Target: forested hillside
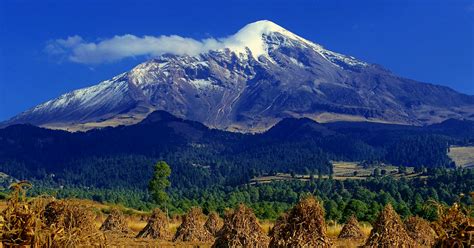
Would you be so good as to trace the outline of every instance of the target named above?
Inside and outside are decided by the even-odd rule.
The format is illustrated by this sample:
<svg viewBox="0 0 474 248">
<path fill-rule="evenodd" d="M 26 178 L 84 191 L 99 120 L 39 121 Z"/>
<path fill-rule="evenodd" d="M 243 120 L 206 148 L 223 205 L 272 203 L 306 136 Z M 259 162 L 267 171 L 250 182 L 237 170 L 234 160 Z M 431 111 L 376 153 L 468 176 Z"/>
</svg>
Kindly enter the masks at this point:
<svg viewBox="0 0 474 248">
<path fill-rule="evenodd" d="M 332 170 L 331 160 L 382 162 L 400 166 L 409 166 L 421 168 L 448 167 L 454 166 L 446 153 L 450 144 L 465 144 L 473 141 L 474 133 L 469 131 L 474 125 L 469 121 L 449 121 L 433 126 L 421 127 L 367 123 L 336 123 L 320 124 L 308 119 L 285 119 L 268 131 L 261 134 L 242 134 L 210 129 L 199 123 L 180 119 L 162 111 L 156 111 L 141 123 L 136 125 L 73 133 L 44 129 L 28 125 L 15 125 L 0 130 L 0 171 L 19 179 L 35 179 L 55 185 L 63 185 L 83 187 L 143 189 L 151 176 L 153 164 L 159 160 L 168 161 L 173 171 L 171 178 L 172 188 L 207 187 L 216 185 L 231 186 L 246 184 L 252 177 L 280 172 L 306 174 L 331 174 Z"/>
<path fill-rule="evenodd" d="M 314 195 L 323 202 L 326 213 L 326 219 L 339 222 L 343 222 L 354 213 L 359 220 L 372 222 L 383 207 L 390 202 L 402 216 L 418 215 L 428 219 L 436 218 L 436 210 L 430 205 L 430 201 L 451 204 L 458 201 L 468 205 L 473 205 L 472 199 L 468 194 L 474 190 L 474 169 L 459 169 L 455 170 L 441 169 L 429 169 L 423 176 L 409 180 L 404 179 L 398 180 L 388 176 L 381 176 L 360 180 L 345 180 L 341 181 L 316 177 L 308 181 L 295 180 L 252 185 L 228 186 L 217 185 L 204 188 L 193 187 L 183 188 L 172 187 L 168 192 L 170 196 L 169 211 L 173 213 L 183 213 L 195 206 L 201 206 L 206 213 L 213 211 L 224 213 L 226 209 L 235 207 L 238 203 L 245 203 L 252 207 L 260 219 L 274 219 L 306 195 Z M 143 210 L 150 210 L 155 206 L 146 190 L 142 190 L 119 188 L 110 189 L 89 187 L 74 187 L 54 188 L 37 182 L 32 191 L 33 195 L 49 194 L 62 198 L 70 197 L 90 199 L 97 201 L 123 205 Z"/>
</svg>

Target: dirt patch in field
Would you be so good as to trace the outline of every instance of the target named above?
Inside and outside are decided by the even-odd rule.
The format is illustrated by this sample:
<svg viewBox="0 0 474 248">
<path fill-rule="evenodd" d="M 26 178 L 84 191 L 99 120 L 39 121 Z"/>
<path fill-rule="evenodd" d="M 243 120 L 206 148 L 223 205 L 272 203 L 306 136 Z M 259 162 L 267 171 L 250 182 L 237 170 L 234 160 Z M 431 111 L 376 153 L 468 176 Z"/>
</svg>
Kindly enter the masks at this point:
<svg viewBox="0 0 474 248">
<path fill-rule="evenodd" d="M 264 248 L 268 247 L 269 238 L 264 232 L 259 224 L 255 215 L 251 209 L 242 204 L 240 204 L 235 210 L 227 213 L 224 219 L 224 224 L 222 228 L 218 233 L 215 241 L 212 247 L 218 248 L 233 247 L 245 247 Z"/>
<path fill-rule="evenodd" d="M 314 197 L 309 197 L 302 200 L 285 214 L 278 219 L 270 234 L 271 238 L 270 247 L 331 247 L 332 243 L 327 236 L 327 232 L 324 217 L 324 211 L 323 209 Z"/>
</svg>

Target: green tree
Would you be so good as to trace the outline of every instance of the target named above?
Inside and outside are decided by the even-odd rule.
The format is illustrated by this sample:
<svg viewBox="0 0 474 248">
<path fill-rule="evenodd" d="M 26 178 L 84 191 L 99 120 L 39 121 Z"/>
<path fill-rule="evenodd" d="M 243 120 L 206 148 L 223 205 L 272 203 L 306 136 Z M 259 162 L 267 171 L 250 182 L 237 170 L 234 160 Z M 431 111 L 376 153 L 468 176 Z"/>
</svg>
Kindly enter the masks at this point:
<svg viewBox="0 0 474 248">
<path fill-rule="evenodd" d="M 162 208 L 166 208 L 169 200 L 169 197 L 165 190 L 170 186 L 169 176 L 171 175 L 171 170 L 168 164 L 163 161 L 159 161 L 154 168 L 154 172 L 153 177 L 150 181 L 148 187 L 154 201 Z"/>
<path fill-rule="evenodd" d="M 347 204 L 345 207 L 343 214 L 343 219 L 346 220 L 352 215 L 354 215 L 359 219 L 365 219 L 365 216 L 369 210 L 367 204 L 359 200 L 353 199 L 351 199 Z"/>
<path fill-rule="evenodd" d="M 379 168 L 375 168 L 373 172 L 373 176 L 375 177 L 379 177 L 380 175 L 380 169 Z"/>
</svg>

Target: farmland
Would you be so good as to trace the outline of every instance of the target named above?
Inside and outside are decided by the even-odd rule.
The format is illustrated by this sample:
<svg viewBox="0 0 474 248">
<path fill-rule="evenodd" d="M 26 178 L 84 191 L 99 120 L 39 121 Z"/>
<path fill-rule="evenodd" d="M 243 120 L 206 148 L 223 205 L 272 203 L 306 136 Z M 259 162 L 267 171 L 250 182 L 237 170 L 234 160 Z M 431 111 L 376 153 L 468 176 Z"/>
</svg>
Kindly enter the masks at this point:
<svg viewBox="0 0 474 248">
<path fill-rule="evenodd" d="M 396 178 L 402 178 L 400 177 L 409 178 L 419 177 L 422 175 L 419 173 L 415 173 L 413 167 L 406 167 L 404 172 L 399 172 L 399 168 L 395 166 L 391 165 L 387 165 L 383 164 L 375 166 L 365 167 L 355 162 L 339 161 L 332 161 L 334 171 L 332 178 L 336 180 L 346 180 L 350 179 L 357 180 L 368 179 L 366 178 L 374 177 L 374 172 L 380 176 L 390 176 Z M 277 173 L 274 175 L 269 175 L 257 177 L 251 180 L 251 184 L 260 183 L 266 183 L 274 181 L 281 181 L 294 180 L 307 181 L 311 179 L 311 175 L 305 174 L 296 174 L 292 175 L 289 173 Z M 328 178 L 331 176 L 325 175 L 321 175 L 320 178 Z M 320 177 L 317 175 L 313 175 L 313 177 Z"/>
<path fill-rule="evenodd" d="M 474 146 L 467 146 L 463 147 L 459 146 L 452 146 L 454 147 L 450 147 L 450 150 L 448 154 L 451 159 L 455 162 L 458 167 L 473 168 L 474 168 Z"/>
<path fill-rule="evenodd" d="M 75 199 L 70 199 L 71 202 L 78 202 L 84 207 L 88 207 L 94 211 L 94 224 L 97 231 L 104 221 L 112 208 L 119 208 L 121 212 L 125 214 L 126 223 L 131 232 L 125 235 L 111 232 L 104 232 L 106 239 L 106 246 L 117 247 L 175 247 L 182 248 L 201 247 L 206 248 L 212 246 L 212 242 L 198 242 L 194 241 L 184 242 L 173 242 L 170 240 L 160 240 L 149 238 L 136 238 L 137 233 L 143 229 L 147 225 L 147 220 L 150 216 L 150 212 L 142 212 L 120 206 L 113 205 L 109 205 L 92 201 Z M 327 235 L 337 246 L 350 247 L 356 247 L 363 244 L 363 240 L 338 240 L 338 236 L 344 224 L 330 222 L 327 226 Z M 169 217 L 169 221 L 168 229 L 169 233 L 175 233 L 182 222 L 181 216 Z M 260 226 L 264 233 L 269 234 L 276 221 L 262 220 L 258 220 Z M 366 223 L 361 223 L 360 227 L 366 237 L 372 229 L 370 224 Z M 7 208 L 7 201 L 0 201 L 0 213 Z M 36 200 L 32 198 L 30 202 Z"/>
</svg>

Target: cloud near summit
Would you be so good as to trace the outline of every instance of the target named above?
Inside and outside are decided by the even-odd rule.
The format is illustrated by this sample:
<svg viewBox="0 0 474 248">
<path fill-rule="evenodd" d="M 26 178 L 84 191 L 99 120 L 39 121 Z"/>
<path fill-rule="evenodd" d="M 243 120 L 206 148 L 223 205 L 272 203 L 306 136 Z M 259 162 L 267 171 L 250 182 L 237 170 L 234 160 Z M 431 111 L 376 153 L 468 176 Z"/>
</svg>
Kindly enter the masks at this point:
<svg viewBox="0 0 474 248">
<path fill-rule="evenodd" d="M 84 64 L 97 64 L 114 62 L 128 57 L 147 56 L 157 56 L 167 53 L 179 55 L 196 55 L 211 50 L 224 48 L 230 40 L 227 38 L 219 40 L 213 39 L 196 40 L 175 35 L 165 36 L 147 36 L 139 37 L 129 34 L 120 36 L 116 36 L 96 42 L 88 42 L 78 35 L 72 36 L 65 39 L 59 39 L 49 42 L 44 50 L 49 54 L 57 56 L 65 56 L 69 61 Z"/>
<path fill-rule="evenodd" d="M 180 55 L 195 55 L 206 52 L 210 50 L 216 50 L 225 48 L 229 48 L 234 51 L 244 52 L 246 48 L 250 49 L 253 55 L 257 57 L 264 53 L 262 38 L 262 34 L 267 34 L 271 32 L 277 32 L 289 34 L 292 38 L 294 35 L 271 21 L 263 20 L 246 25 L 235 34 L 227 37 L 215 39 L 213 38 L 198 40 L 191 38 L 187 38 L 176 35 L 164 36 L 147 36 L 139 37 L 129 34 L 114 37 L 96 42 L 88 42 L 78 35 L 72 36 L 65 39 L 59 39 L 49 42 L 45 49 L 46 52 L 53 55 L 66 57 L 69 61 L 85 64 L 97 64 L 117 61 L 128 57 L 147 56 L 158 56 L 166 53 Z"/>
</svg>

